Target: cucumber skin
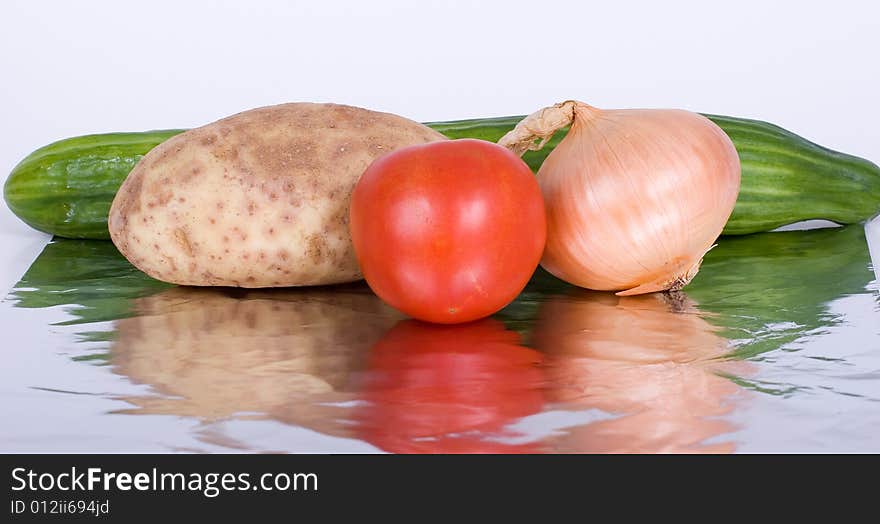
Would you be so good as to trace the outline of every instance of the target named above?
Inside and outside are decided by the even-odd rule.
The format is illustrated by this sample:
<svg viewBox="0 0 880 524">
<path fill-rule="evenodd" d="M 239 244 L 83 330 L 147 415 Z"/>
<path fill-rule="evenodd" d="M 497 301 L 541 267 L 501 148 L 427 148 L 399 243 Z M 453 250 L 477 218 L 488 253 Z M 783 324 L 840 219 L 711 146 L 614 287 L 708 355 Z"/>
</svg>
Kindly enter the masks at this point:
<svg viewBox="0 0 880 524">
<path fill-rule="evenodd" d="M 783 225 L 810 219 L 825 219 L 841 224 L 853 224 L 869 219 L 880 213 L 880 167 L 865 159 L 828 149 L 776 125 L 762 121 L 707 114 L 732 140 L 740 157 L 742 168 L 741 189 L 732 215 L 724 229 L 723 234 L 737 235 L 771 230 Z"/>
<path fill-rule="evenodd" d="M 87 135 L 61 140 L 40 148 L 29 155 L 14 168 L 4 185 L 4 197 L 11 211 L 33 228 L 61 237 L 91 239 L 109 239 L 107 220 L 111 203 L 122 182 L 138 161 L 155 146 L 184 130 L 159 130 L 155 131 Z"/>
<path fill-rule="evenodd" d="M 782 225 L 809 219 L 824 219 L 843 224 L 860 222 L 880 212 L 880 168 L 867 160 L 827 149 L 773 124 L 755 120 L 707 114 L 732 140 L 740 156 L 742 171 L 741 190 L 733 213 L 722 234 L 739 235 L 771 230 Z M 4 190 L 5 200 L 14 214 L 36 229 L 62 237 L 75 238 L 108 239 L 107 218 L 112 201 L 121 183 L 137 162 L 156 145 L 185 130 L 158 131 L 88 135 L 59 141 L 39 149 L 20 162 L 8 177 Z M 474 138 L 496 142 L 521 120 L 522 116 L 426 123 L 449 138 Z M 522 158 L 535 173 L 565 133 L 558 133 L 539 151 L 528 151 Z"/>
</svg>

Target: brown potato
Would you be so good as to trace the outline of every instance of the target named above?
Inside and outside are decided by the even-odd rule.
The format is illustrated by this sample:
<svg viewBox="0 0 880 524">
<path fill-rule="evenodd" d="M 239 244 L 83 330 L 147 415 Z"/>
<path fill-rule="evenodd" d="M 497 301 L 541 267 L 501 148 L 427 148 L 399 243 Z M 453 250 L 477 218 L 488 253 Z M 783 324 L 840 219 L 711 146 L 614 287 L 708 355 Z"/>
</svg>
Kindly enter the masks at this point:
<svg viewBox="0 0 880 524">
<path fill-rule="evenodd" d="M 353 250 L 348 227 L 349 198 L 358 179 L 369 164 L 380 155 L 405 146 L 445 139 L 442 135 L 421 124 L 390 114 L 336 104 L 291 103 L 247 111 L 175 136 L 149 152 L 129 174 L 113 202 L 108 222 L 112 241 L 130 262 L 153 278 L 184 285 L 256 287 L 319 285 L 354 281 L 362 278 Z"/>
</svg>

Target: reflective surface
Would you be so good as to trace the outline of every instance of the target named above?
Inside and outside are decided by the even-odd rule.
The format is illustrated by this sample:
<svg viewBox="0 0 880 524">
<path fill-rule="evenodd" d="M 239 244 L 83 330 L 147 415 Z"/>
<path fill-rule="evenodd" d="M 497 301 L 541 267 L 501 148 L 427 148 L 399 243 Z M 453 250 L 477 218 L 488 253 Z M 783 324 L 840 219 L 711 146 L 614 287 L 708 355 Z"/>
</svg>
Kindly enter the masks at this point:
<svg viewBox="0 0 880 524">
<path fill-rule="evenodd" d="M 684 292 L 623 298 L 574 288 L 539 270 L 519 299 L 492 318 L 461 326 L 434 326 L 409 320 L 383 304 L 363 284 L 295 290 L 182 289 L 153 281 L 131 267 L 108 242 L 60 240 L 49 244 L 0 307 L 3 326 L 9 333 L 2 384 L 0 451 L 86 451 L 512 453 L 647 452 L 880 451 L 880 301 L 862 226 L 724 238 L 707 256 L 700 274 Z"/>
</svg>

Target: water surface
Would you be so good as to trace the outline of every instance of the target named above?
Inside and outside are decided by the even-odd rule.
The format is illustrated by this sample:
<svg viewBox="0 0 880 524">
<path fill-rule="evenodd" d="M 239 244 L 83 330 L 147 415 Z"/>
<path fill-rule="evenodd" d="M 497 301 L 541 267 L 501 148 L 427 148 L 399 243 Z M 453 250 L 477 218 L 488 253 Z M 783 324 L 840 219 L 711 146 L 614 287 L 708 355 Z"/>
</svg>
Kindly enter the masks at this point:
<svg viewBox="0 0 880 524">
<path fill-rule="evenodd" d="M 624 298 L 576 289 L 539 270 L 521 297 L 494 317 L 462 326 L 434 326 L 410 320 L 383 304 L 362 284 L 320 288 L 276 290 L 178 288 L 150 279 L 129 265 L 109 242 L 59 240 L 49 243 L 0 307 L 2 325 L 27 343 L 7 344 L 0 416 L 6 421 L 0 436 L 1 451 L 144 452 L 553 452 L 880 452 L 880 298 L 862 225 L 843 228 L 781 232 L 722 239 L 708 255 L 698 276 L 683 292 Z"/>
</svg>

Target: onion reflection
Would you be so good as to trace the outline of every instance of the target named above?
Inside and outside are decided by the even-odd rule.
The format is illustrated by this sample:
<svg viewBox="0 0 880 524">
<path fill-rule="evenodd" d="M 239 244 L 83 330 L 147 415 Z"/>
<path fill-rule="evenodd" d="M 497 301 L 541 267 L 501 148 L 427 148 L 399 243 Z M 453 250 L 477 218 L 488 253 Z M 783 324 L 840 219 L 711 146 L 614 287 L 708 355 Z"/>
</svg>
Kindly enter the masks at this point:
<svg viewBox="0 0 880 524">
<path fill-rule="evenodd" d="M 735 446 L 730 442 L 704 443 L 735 429 L 731 424 L 718 418 L 732 410 L 731 398 L 740 388 L 720 374 L 742 372 L 745 364 L 719 360 L 729 351 L 727 341 L 716 333 L 716 329 L 700 316 L 693 303 L 682 293 L 621 297 L 603 293 L 579 292 L 573 296 L 553 298 L 542 307 L 534 335 L 535 345 L 547 354 L 548 398 L 564 409 L 597 409 L 612 414 L 612 418 L 566 429 L 548 441 L 550 452 L 732 452 Z"/>
<path fill-rule="evenodd" d="M 361 437 L 386 451 L 405 453 L 509 453 L 538 451 L 534 445 L 510 443 L 513 436 L 505 427 L 520 418 L 539 411 L 544 401 L 540 386 L 542 375 L 538 365 L 542 357 L 538 352 L 520 345 L 520 337 L 497 320 L 486 319 L 472 323 L 448 326 L 428 324 L 412 320 L 401 321 L 371 349 L 364 385 L 363 404 L 356 414 Z"/>
<path fill-rule="evenodd" d="M 345 436 L 349 432 L 339 420 L 345 417 L 348 409 L 331 404 L 355 399 L 353 377 L 360 370 L 365 353 L 401 316 L 364 288 L 344 288 L 328 290 L 243 291 L 181 287 L 135 301 L 136 316 L 116 321 L 117 336 L 110 353 L 116 372 L 127 376 L 134 382 L 150 385 L 159 395 L 124 398 L 137 407 L 127 413 L 166 414 L 198 417 L 206 422 L 239 415 L 272 418 L 335 435 Z"/>
</svg>

